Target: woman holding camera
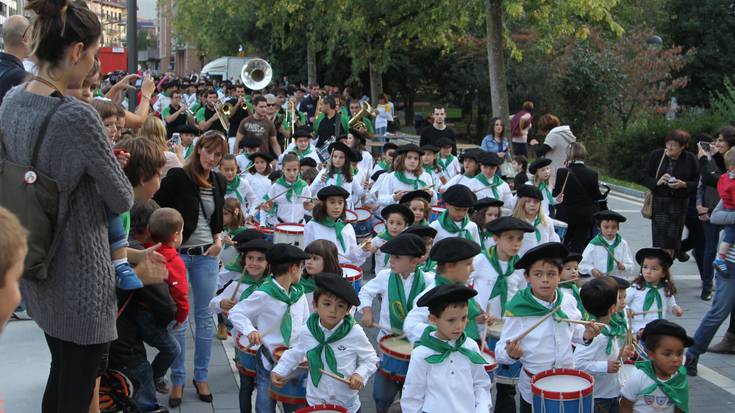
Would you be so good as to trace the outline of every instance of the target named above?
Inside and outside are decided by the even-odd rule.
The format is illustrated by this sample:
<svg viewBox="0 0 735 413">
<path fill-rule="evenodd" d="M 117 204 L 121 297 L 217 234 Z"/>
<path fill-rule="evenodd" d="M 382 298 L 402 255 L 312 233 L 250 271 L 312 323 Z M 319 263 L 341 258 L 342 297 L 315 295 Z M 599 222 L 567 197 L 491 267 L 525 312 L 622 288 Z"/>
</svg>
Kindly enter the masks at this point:
<svg viewBox="0 0 735 413">
<path fill-rule="evenodd" d="M 653 195 L 652 212 L 652 245 L 666 250 L 674 257 L 680 247 L 683 228 L 687 212 L 689 197 L 695 195 L 699 179 L 699 168 L 697 160 L 694 154 L 686 150 L 690 136 L 687 132 L 680 130 L 674 130 L 665 139 L 665 148 L 655 150 L 650 153 L 645 166 L 642 184 L 650 189 Z"/>
</svg>

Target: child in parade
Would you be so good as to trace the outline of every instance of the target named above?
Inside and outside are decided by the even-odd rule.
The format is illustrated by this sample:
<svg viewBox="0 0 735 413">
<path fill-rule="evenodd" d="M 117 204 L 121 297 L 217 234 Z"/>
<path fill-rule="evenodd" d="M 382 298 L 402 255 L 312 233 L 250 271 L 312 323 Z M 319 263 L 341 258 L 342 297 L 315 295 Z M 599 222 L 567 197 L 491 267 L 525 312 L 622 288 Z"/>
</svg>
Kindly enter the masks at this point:
<svg viewBox="0 0 735 413">
<path fill-rule="evenodd" d="M 196 142 L 200 133 L 199 129 L 194 126 L 190 125 L 183 125 L 176 129 L 180 136 L 180 145 L 182 149 L 183 161 L 188 160 L 192 153 L 194 148 L 195 148 Z"/>
<path fill-rule="evenodd" d="M 373 170 L 374 162 L 372 155 L 368 150 L 366 150 L 367 137 L 366 133 L 352 128 L 350 127 L 345 144 L 352 149 L 355 153 L 360 154 L 362 159 L 358 163 L 357 167 L 360 171 L 364 171 L 365 174 L 369 174 Z"/>
<path fill-rule="evenodd" d="M 429 226 L 428 225 L 414 224 L 405 229 L 402 233 L 418 235 L 424 240 L 426 248 L 426 252 L 421 258 L 419 262 L 420 267 L 424 273 L 432 277 L 436 271 L 436 262 L 429 258 L 434 238 L 436 237 L 437 231 Z"/>
<path fill-rule="evenodd" d="M 247 179 L 242 176 L 238 170 L 238 166 L 234 155 L 230 154 L 224 155 L 219 167 L 220 172 L 225 176 L 227 183 L 225 198 L 234 198 L 238 200 L 243 211 L 248 211 L 257 204 L 259 199 Z"/>
<path fill-rule="evenodd" d="M 509 186 L 501 177 L 499 171 L 499 167 L 503 162 L 496 153 L 488 152 L 482 152 L 478 157 L 478 161 L 480 165 L 480 172 L 469 182 L 468 186 L 476 195 L 479 198 L 491 197 L 502 201 L 510 209 L 515 203 L 512 192 Z"/>
<path fill-rule="evenodd" d="M 448 188 L 454 185 L 459 184 L 464 185 L 469 187 L 471 182 L 479 172 L 480 167 L 478 161 L 478 159 L 483 152 L 478 149 L 471 149 L 466 151 L 465 151 L 459 156 L 459 160 L 458 162 L 462 164 L 462 168 L 461 173 L 458 173 L 451 178 L 450 178 L 448 182 L 440 187 L 439 191 L 444 192 Z"/>
<path fill-rule="evenodd" d="M 380 161 L 376 162 L 374 167 L 371 170 L 371 176 L 377 172 L 382 171 L 390 172 L 394 169 L 392 166 L 396 151 L 398 147 L 395 143 L 388 142 L 383 145 L 382 150 L 382 156 Z"/>
<path fill-rule="evenodd" d="M 413 224 L 414 220 L 414 215 L 412 211 L 405 206 L 400 204 L 393 204 L 386 207 L 381 211 L 381 215 L 384 220 L 386 229 L 370 241 L 363 246 L 364 250 L 374 253 L 375 260 L 374 273 L 377 274 L 388 267 L 388 262 L 390 255 L 379 249 L 387 242 L 393 239 L 403 232 L 408 226 Z"/>
<path fill-rule="evenodd" d="M 437 231 L 437 235 L 434 240 L 435 243 L 443 239 L 450 237 L 462 237 L 480 244 L 480 238 L 479 231 L 476 224 L 470 220 L 468 214 L 470 210 L 475 204 L 477 199 L 474 193 L 468 187 L 458 184 L 450 187 L 443 193 L 442 197 L 446 204 L 446 210 L 439 215 L 436 220 L 429 225 Z"/>
<path fill-rule="evenodd" d="M 222 266 L 226 266 L 231 262 L 237 258 L 238 252 L 234 247 L 235 243 L 234 238 L 240 233 L 245 230 L 245 216 L 238 200 L 234 198 L 225 198 L 223 206 L 223 219 L 224 231 L 222 235 L 223 247 L 219 257 Z"/>
<path fill-rule="evenodd" d="M 320 404 L 331 403 L 346 407 L 350 413 L 357 413 L 360 409 L 359 392 L 371 376 L 376 372 L 379 359 L 362 327 L 356 323 L 350 312 L 351 308 L 359 305 L 360 301 L 352 285 L 340 275 L 331 273 L 320 273 L 314 277 L 316 285 L 313 305 L 317 311 L 308 317 L 304 331 L 293 343 L 292 347 L 284 352 L 271 374 L 272 383 L 277 387 L 285 385 L 287 381 L 286 377 L 306 358 L 308 362 L 309 373 L 306 382 L 306 396 L 308 404 L 312 406 Z M 349 385 L 322 373 L 323 370 L 348 380 Z"/>
<path fill-rule="evenodd" d="M 475 204 L 470 219 L 477 225 L 480 236 L 480 245 L 484 248 L 488 248 L 494 245 L 495 241 L 492 233 L 488 232 L 485 228 L 487 224 L 500 217 L 501 218 L 503 202 L 493 198 L 481 198 Z"/>
<path fill-rule="evenodd" d="M 323 187 L 335 185 L 342 188 L 349 193 L 347 200 L 348 209 L 353 207 L 363 194 L 364 190 L 361 185 L 362 181 L 357 179 L 353 174 L 351 162 L 356 161 L 356 155 L 348 146 L 341 142 L 337 142 L 330 145 L 329 150 L 330 155 L 327 167 L 321 170 L 309 188 L 311 193 L 318 193 Z"/>
<path fill-rule="evenodd" d="M 249 183 L 255 194 L 257 199 L 254 205 L 251 205 L 247 215 L 251 217 L 253 222 L 258 224 L 267 225 L 266 218 L 266 211 L 261 208 L 265 204 L 263 200 L 273 185 L 268 176 L 272 173 L 271 163 L 273 158 L 270 154 L 262 152 L 257 152 L 250 155 L 253 167 L 246 170 L 242 173 L 242 177 Z"/>
<path fill-rule="evenodd" d="M 416 302 L 419 307 L 428 307 L 430 321 L 432 326 L 425 329 L 412 352 L 401 400 L 401 408 L 404 413 L 431 413 L 458 412 L 469 413 L 490 411 L 492 407 L 491 381 L 484 368 L 485 361 L 476 342 L 472 339 L 468 339 L 464 331 L 468 321 L 469 303 L 477 293 L 471 288 L 459 285 L 446 284 L 435 287 L 428 291 Z"/>
<path fill-rule="evenodd" d="M 278 164 L 282 166 L 284 154 L 291 152 L 297 155 L 299 160 L 308 159 L 313 159 L 315 162 L 315 167 L 321 162 L 317 150 L 311 143 L 311 137 L 308 128 L 303 127 L 296 128 L 293 136 L 294 144 L 289 146 L 287 150 L 279 157 Z"/>
<path fill-rule="evenodd" d="M 525 252 L 534 247 L 549 242 L 558 242 L 561 240 L 554 230 L 553 222 L 546 216 L 541 208 L 541 204 L 543 197 L 539 189 L 531 185 L 525 185 L 519 188 L 516 195 L 518 199 L 513 209 L 512 216 L 516 218 L 524 220 L 529 223 L 534 227 L 534 232 L 525 235 L 519 255 L 523 256 Z"/>
<path fill-rule="evenodd" d="M 528 166 L 528 159 L 523 155 L 514 155 L 512 161 L 512 167 L 516 174 L 512 182 L 512 189 L 516 191 L 522 186 L 529 182 L 527 170 Z"/>
<path fill-rule="evenodd" d="M 398 202 L 405 193 L 416 190 L 424 190 L 432 195 L 432 203 L 436 198 L 432 189 L 434 183 L 429 173 L 423 170 L 420 159 L 421 155 L 421 151 L 418 146 L 411 144 L 407 144 L 399 147 L 396 151 L 396 157 L 394 161 L 394 171 L 387 174 L 387 176 L 382 180 L 380 185 L 374 185 L 372 191 L 382 207 Z"/>
<path fill-rule="evenodd" d="M 399 203 L 409 208 L 413 212 L 414 216 L 413 222 L 419 224 L 428 225 L 432 210 L 431 207 L 431 196 L 425 191 L 418 190 L 406 193 L 399 201 Z"/>
<path fill-rule="evenodd" d="M 253 167 L 254 160 L 252 155 L 259 152 L 261 142 L 259 138 L 255 137 L 245 137 L 241 142 L 241 144 L 244 148 L 244 153 L 236 154 L 236 161 L 240 170 L 244 173 L 252 173 L 251 170 Z M 273 161 L 273 158 L 270 159 L 269 163 Z"/>
<path fill-rule="evenodd" d="M 311 200 L 311 193 L 307 184 L 299 175 L 299 162 L 297 156 L 293 154 L 288 154 L 284 156 L 282 168 L 282 175 L 273 183 L 264 199 L 267 202 L 260 208 L 268 212 L 268 222 L 270 226 L 274 226 L 279 223 L 302 223 L 307 210 L 311 210 L 313 207 Z"/>
<path fill-rule="evenodd" d="M 437 140 L 437 145 L 440 149 L 437 161 L 445 178 L 449 181 L 455 176 L 461 174 L 461 169 L 460 162 L 457 157 L 452 154 L 453 145 L 452 141 L 444 137 Z M 446 182 L 442 181 L 442 185 L 446 184 Z"/>
<path fill-rule="evenodd" d="M 671 276 L 670 268 L 673 263 L 671 256 L 664 250 L 659 248 L 643 248 L 637 252 L 635 258 L 641 268 L 639 276 L 631 283 L 631 287 L 627 289 L 626 305 L 633 313 L 632 328 L 633 332 L 639 335 L 647 324 L 653 320 L 665 318 L 668 313 L 679 317 L 684 313 L 676 303 L 675 295 L 677 290 Z"/>
<path fill-rule="evenodd" d="M 627 242 L 619 235 L 620 224 L 626 221 L 625 217 L 615 211 L 602 211 L 595 214 L 600 231 L 589 243 L 583 252 L 583 258 L 579 266 L 580 273 L 598 277 L 606 275 L 613 275 L 624 277 L 632 275 L 635 267 L 631 251 Z"/>
<path fill-rule="evenodd" d="M 582 315 L 582 320 L 589 320 L 589 315 L 582 303 L 580 296 L 579 288 L 576 281 L 579 279 L 579 272 L 578 268 L 579 264 L 582 259 L 582 255 L 577 253 L 570 252 L 563 261 L 563 265 L 560 277 L 561 281 L 559 287 L 564 293 L 572 296 L 576 303 L 578 309 Z"/>
<path fill-rule="evenodd" d="M 439 148 L 433 145 L 425 145 L 419 148 L 422 152 L 421 158 L 423 169 L 431 175 L 433 184 L 434 183 L 436 188 L 437 188 L 449 181 L 444 175 L 441 166 L 439 165 L 437 155 L 439 151 Z"/>
<path fill-rule="evenodd" d="M 545 158 L 538 158 L 531 163 L 528 167 L 528 172 L 533 175 L 533 185 L 539 188 L 543 194 L 542 208 L 545 214 L 550 217 L 554 216 L 553 211 L 553 206 L 563 201 L 563 193 L 557 196 L 556 198 L 552 196 L 552 191 L 554 187 L 553 183 L 551 181 L 551 159 Z"/>
<path fill-rule="evenodd" d="M 682 364 L 684 357 L 684 348 L 694 345 L 694 340 L 687 335 L 684 328 L 667 320 L 660 319 L 650 322 L 643 331 L 642 337 L 645 342 L 649 360 L 636 363 L 637 368 L 632 376 L 627 381 L 621 392 L 620 407 L 620 413 L 648 413 L 652 412 L 681 413 L 689 413 L 689 397 L 688 380 L 685 368 Z"/>
<path fill-rule="evenodd" d="M 342 275 L 342 268 L 340 267 L 337 249 L 334 243 L 323 239 L 318 239 L 309 243 L 304 250 L 309 256 L 305 263 L 304 271 L 301 278 L 300 283 L 307 298 L 309 304 L 310 312 L 314 312 L 313 303 L 313 293 L 316 288 L 314 277 L 323 272 Z"/>
</svg>

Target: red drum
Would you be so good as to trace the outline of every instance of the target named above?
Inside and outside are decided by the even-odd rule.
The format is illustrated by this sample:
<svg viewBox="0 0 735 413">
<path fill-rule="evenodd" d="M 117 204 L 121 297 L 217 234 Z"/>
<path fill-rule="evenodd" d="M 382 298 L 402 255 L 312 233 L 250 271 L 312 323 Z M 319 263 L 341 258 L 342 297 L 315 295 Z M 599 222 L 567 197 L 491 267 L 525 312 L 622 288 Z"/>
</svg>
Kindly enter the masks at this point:
<svg viewBox="0 0 735 413">
<path fill-rule="evenodd" d="M 296 413 L 348 413 L 348 409 L 342 406 L 331 404 L 321 404 L 317 405 L 311 406 L 299 409 L 294 412 Z"/>
<path fill-rule="evenodd" d="M 296 223 L 283 223 L 275 225 L 273 241 L 275 243 L 283 243 L 292 245 L 302 249 L 305 249 L 304 240 L 304 225 Z"/>
<path fill-rule="evenodd" d="M 287 404 L 306 404 L 306 381 L 308 374 L 308 365 L 305 360 L 292 374 L 288 376 L 288 382 L 281 388 L 276 387 L 271 382 L 270 391 L 270 397 L 275 400 Z M 282 346 L 275 349 L 272 354 L 275 362 L 281 359 L 281 355 L 289 348 Z"/>
</svg>

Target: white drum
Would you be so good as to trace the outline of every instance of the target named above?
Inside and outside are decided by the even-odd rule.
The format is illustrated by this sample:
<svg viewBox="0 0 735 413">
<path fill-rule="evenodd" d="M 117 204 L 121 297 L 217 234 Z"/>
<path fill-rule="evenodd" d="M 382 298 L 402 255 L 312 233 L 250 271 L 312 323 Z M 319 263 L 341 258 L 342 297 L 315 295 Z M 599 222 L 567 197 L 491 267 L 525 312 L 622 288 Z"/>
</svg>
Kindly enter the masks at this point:
<svg viewBox="0 0 735 413">
<path fill-rule="evenodd" d="M 273 239 L 274 243 L 283 243 L 292 245 L 302 249 L 305 249 L 304 240 L 304 228 L 303 224 L 287 223 L 285 224 L 277 224 L 274 229 L 274 237 Z"/>
</svg>

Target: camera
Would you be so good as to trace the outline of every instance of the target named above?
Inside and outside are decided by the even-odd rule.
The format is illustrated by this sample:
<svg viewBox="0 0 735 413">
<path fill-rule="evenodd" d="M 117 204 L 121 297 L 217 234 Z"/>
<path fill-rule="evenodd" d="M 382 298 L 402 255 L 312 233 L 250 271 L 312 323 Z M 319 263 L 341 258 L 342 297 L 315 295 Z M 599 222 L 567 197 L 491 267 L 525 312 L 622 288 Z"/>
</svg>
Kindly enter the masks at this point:
<svg viewBox="0 0 735 413">
<path fill-rule="evenodd" d="M 705 152 L 709 152 L 710 150 L 710 146 L 711 146 L 710 142 L 700 141 L 699 140 L 698 144 Z"/>
<path fill-rule="evenodd" d="M 179 145 L 181 144 L 180 133 L 176 132 L 177 133 L 173 133 L 171 138 L 168 142 L 168 144 L 169 148 L 173 148 L 174 146 Z"/>
<path fill-rule="evenodd" d="M 678 180 L 675 177 L 671 176 L 668 180 L 668 184 L 672 184 L 676 182 Z"/>
</svg>

